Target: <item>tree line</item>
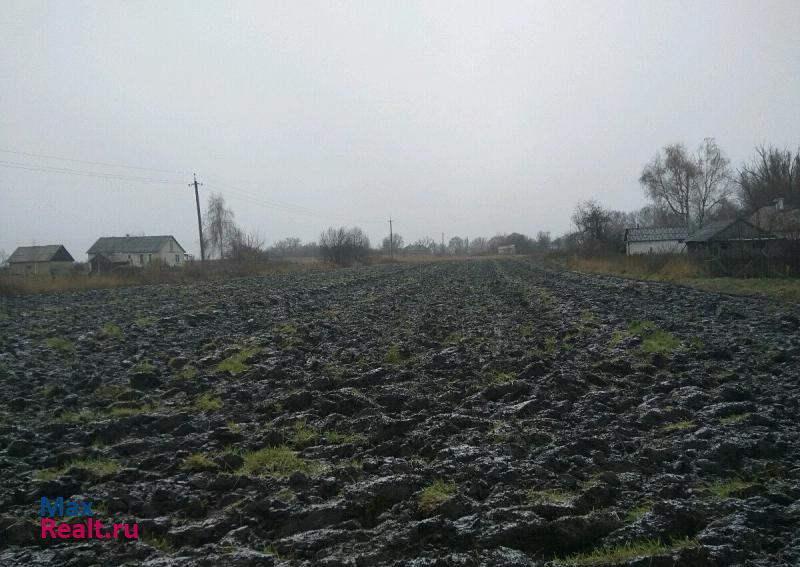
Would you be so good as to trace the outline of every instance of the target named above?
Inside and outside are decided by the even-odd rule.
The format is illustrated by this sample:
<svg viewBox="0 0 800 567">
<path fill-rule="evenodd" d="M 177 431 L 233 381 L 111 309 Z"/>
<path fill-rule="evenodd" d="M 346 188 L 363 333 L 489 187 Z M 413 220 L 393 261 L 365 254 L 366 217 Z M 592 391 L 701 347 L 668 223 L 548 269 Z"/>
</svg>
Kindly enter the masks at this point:
<svg viewBox="0 0 800 567">
<path fill-rule="evenodd" d="M 500 246 L 514 245 L 517 253 L 524 254 L 549 250 L 551 243 L 550 232 L 540 230 L 535 238 L 515 232 L 487 237 L 472 238 L 453 236 L 446 243 L 438 242 L 430 237 L 422 237 L 407 245 L 401 234 L 393 233 L 391 249 L 389 236 L 384 237 L 379 248 L 373 250 L 369 238 L 360 227 L 330 227 L 321 233 L 318 241 L 303 242 L 298 237 L 288 237 L 277 241 L 268 248 L 258 234 L 245 232 L 236 223 L 234 211 L 229 208 L 221 195 L 212 193 L 209 198 L 203 218 L 204 246 L 207 258 L 218 260 L 245 261 L 264 261 L 269 258 L 282 259 L 301 257 L 318 257 L 339 265 L 346 265 L 365 260 L 371 253 L 380 252 L 387 254 L 391 251 L 397 254 L 420 253 L 435 255 L 451 255 L 455 256 L 496 254 Z"/>
<path fill-rule="evenodd" d="M 622 211 L 607 209 L 595 199 L 577 204 L 571 218 L 574 230 L 555 240 L 554 244 L 559 248 L 595 251 L 602 249 L 617 250 L 624 246 L 624 228 L 639 226 L 684 227 L 691 231 L 701 228 L 711 221 L 749 216 L 762 207 L 774 204 L 780 198 L 786 208 L 800 207 L 800 152 L 763 145 L 756 147 L 754 157 L 734 171 L 729 160 L 713 138 L 706 138 L 694 152 L 689 152 L 683 143 L 665 145 L 643 168 L 639 180 L 649 202 L 646 206 L 636 211 Z"/>
</svg>

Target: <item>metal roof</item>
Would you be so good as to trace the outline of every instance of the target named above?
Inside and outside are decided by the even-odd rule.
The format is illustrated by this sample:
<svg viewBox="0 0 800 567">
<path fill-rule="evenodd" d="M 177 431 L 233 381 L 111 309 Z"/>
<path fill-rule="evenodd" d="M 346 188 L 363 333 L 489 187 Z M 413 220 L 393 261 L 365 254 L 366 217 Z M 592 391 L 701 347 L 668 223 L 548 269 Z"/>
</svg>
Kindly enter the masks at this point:
<svg viewBox="0 0 800 567">
<path fill-rule="evenodd" d="M 736 218 L 731 220 L 724 220 L 711 222 L 696 231 L 690 236 L 689 240 L 693 242 L 702 242 L 710 239 L 719 232 L 723 230 L 735 222 Z"/>
<path fill-rule="evenodd" d="M 87 252 L 88 254 L 141 253 L 155 253 L 160 252 L 163 246 L 171 240 L 173 240 L 181 252 L 186 252 L 172 235 L 160 235 L 162 236 L 110 237 L 102 237 L 97 240 Z"/>
<path fill-rule="evenodd" d="M 734 219 L 715 221 L 708 224 L 691 234 L 686 242 L 706 242 L 712 240 L 721 233 L 729 229 L 735 225 L 740 225 L 735 232 L 727 235 L 723 235 L 719 240 L 736 240 L 758 238 L 776 238 L 772 234 L 745 220 L 740 218 L 734 218 Z"/>
<path fill-rule="evenodd" d="M 8 259 L 8 263 L 40 262 L 59 261 L 73 262 L 74 260 L 67 250 L 61 245 L 45 245 L 43 246 L 38 246 L 18 247 Z"/>
<path fill-rule="evenodd" d="M 625 241 L 630 242 L 667 241 L 672 240 L 684 241 L 688 236 L 688 230 L 684 227 L 645 227 L 643 228 L 628 228 L 625 232 Z"/>
</svg>

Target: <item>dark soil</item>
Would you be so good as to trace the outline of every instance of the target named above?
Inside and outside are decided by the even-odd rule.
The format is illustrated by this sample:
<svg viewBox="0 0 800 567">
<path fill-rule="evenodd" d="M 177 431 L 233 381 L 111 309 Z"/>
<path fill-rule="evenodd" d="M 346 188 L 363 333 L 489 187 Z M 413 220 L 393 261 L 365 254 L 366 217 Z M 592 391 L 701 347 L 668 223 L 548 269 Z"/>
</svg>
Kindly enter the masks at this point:
<svg viewBox="0 0 800 567">
<path fill-rule="evenodd" d="M 404 566 L 541 565 L 606 547 L 594 560 L 616 565 L 800 565 L 800 309 L 764 300 L 725 296 L 668 285 L 541 269 L 526 261 L 511 259 L 377 267 L 320 273 L 13 298 L 0 303 L 0 565 L 241 565 Z M 139 541 L 42 541 L 37 506 L 41 496 L 92 500 L 99 520 L 139 523 Z M 653 550 L 625 558 L 620 545 L 660 540 Z"/>
</svg>

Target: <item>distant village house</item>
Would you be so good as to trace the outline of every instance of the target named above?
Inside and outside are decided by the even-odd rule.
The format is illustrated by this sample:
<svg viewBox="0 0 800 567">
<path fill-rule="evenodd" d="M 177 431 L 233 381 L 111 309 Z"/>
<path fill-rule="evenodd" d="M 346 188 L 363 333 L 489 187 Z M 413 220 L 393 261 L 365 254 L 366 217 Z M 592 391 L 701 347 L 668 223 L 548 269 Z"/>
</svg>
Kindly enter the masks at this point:
<svg viewBox="0 0 800 567">
<path fill-rule="evenodd" d="M 146 236 L 102 237 L 97 240 L 87 252 L 93 272 L 106 271 L 122 266 L 143 267 L 156 263 L 161 263 L 168 266 L 180 266 L 184 261 L 185 251 L 173 236 L 169 235 L 161 236 Z"/>
<path fill-rule="evenodd" d="M 784 238 L 790 240 L 800 240 L 800 209 L 793 207 L 787 207 L 783 198 L 775 199 L 773 204 L 762 207 L 757 210 L 749 217 L 748 221 L 762 229 L 767 231 L 780 238 Z"/>
<path fill-rule="evenodd" d="M 70 272 L 74 265 L 74 259 L 63 245 L 46 245 L 44 246 L 36 246 L 18 247 L 8 259 L 9 272 L 14 275 L 50 275 Z"/>
<path fill-rule="evenodd" d="M 497 247 L 497 253 L 500 255 L 514 255 L 516 252 L 516 245 L 512 244 L 513 245 L 505 245 Z"/>
</svg>

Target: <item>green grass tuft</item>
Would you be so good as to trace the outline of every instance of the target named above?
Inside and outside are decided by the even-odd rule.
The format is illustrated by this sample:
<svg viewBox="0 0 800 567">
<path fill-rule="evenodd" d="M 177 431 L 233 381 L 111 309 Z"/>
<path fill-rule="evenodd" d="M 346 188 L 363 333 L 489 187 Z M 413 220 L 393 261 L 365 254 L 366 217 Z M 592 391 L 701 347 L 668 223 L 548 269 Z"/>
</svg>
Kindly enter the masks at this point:
<svg viewBox="0 0 800 567">
<path fill-rule="evenodd" d="M 135 326 L 140 329 L 144 329 L 149 327 L 153 325 L 156 321 L 155 317 L 149 316 L 141 317 L 137 318 L 134 322 Z"/>
<path fill-rule="evenodd" d="M 140 541 L 149 546 L 162 552 L 169 553 L 175 550 L 166 536 L 143 535 Z"/>
<path fill-rule="evenodd" d="M 133 369 L 133 373 L 144 374 L 150 374 L 155 373 L 157 369 L 156 369 L 155 365 L 148 361 L 143 361 L 136 365 Z"/>
<path fill-rule="evenodd" d="M 489 384 L 501 384 L 513 381 L 516 377 L 514 375 L 508 372 L 498 371 L 500 370 L 494 370 L 489 373 L 486 378 L 486 382 Z"/>
<path fill-rule="evenodd" d="M 651 321 L 645 321 L 635 320 L 630 323 L 628 329 L 631 334 L 640 335 L 647 334 L 656 330 L 656 325 Z"/>
<path fill-rule="evenodd" d="M 86 408 L 76 411 L 66 411 L 60 414 L 56 421 L 64 423 L 89 423 L 103 420 L 104 419 L 120 417 L 127 417 L 147 413 L 154 411 L 156 407 L 150 404 L 146 404 L 138 407 L 119 407 L 106 410 L 95 410 Z"/>
<path fill-rule="evenodd" d="M 711 500 L 723 500 L 735 497 L 735 493 L 740 490 L 750 487 L 753 484 L 740 478 L 733 478 L 726 480 L 720 481 L 707 485 L 705 489 L 708 495 Z"/>
<path fill-rule="evenodd" d="M 576 496 L 574 493 L 558 489 L 533 490 L 532 489 L 527 492 L 527 498 L 529 502 L 543 504 L 549 504 L 562 505 L 571 502 Z"/>
<path fill-rule="evenodd" d="M 751 412 L 745 412 L 743 413 L 735 414 L 719 419 L 720 423 L 724 425 L 734 425 L 739 424 L 747 420 L 752 414 Z"/>
<path fill-rule="evenodd" d="M 198 375 L 198 369 L 192 365 L 188 365 L 181 369 L 175 376 L 180 380 L 190 380 L 194 378 Z"/>
<path fill-rule="evenodd" d="M 63 354 L 70 354 L 74 351 L 74 347 L 73 343 L 66 339 L 59 337 L 53 337 L 45 339 L 44 343 L 47 347 L 57 351 Z"/>
<path fill-rule="evenodd" d="M 194 453 L 186 458 L 181 466 L 182 470 L 193 472 L 210 471 L 218 470 L 217 464 L 201 453 Z"/>
<path fill-rule="evenodd" d="M 655 330 L 644 338 L 640 348 L 642 352 L 650 354 L 655 353 L 666 354 L 670 354 L 676 350 L 680 345 L 680 341 L 676 339 L 668 332 L 661 330 Z"/>
<path fill-rule="evenodd" d="M 334 431 L 325 431 L 323 435 L 326 441 L 332 444 L 342 444 L 365 445 L 368 443 L 368 437 L 360 433 L 346 433 Z"/>
<path fill-rule="evenodd" d="M 260 351 L 260 349 L 256 347 L 242 348 L 239 352 L 221 361 L 216 367 L 216 372 L 227 372 L 233 375 L 239 374 L 249 369 L 251 365 L 247 364 L 248 360 Z"/>
<path fill-rule="evenodd" d="M 654 504 L 651 500 L 646 500 L 639 504 L 628 512 L 626 519 L 630 522 L 634 522 L 641 518 L 647 513 L 652 510 Z"/>
<path fill-rule="evenodd" d="M 402 362 L 403 358 L 397 345 L 392 345 L 389 349 L 385 357 L 385 362 L 392 364 L 398 364 Z"/>
<path fill-rule="evenodd" d="M 616 546 L 609 546 L 598 548 L 586 553 L 575 554 L 567 557 L 554 559 L 554 564 L 579 566 L 588 565 L 613 565 L 641 557 L 650 557 L 656 555 L 670 554 L 677 551 L 698 546 L 697 540 L 686 538 L 665 544 L 657 540 L 644 540 Z"/>
<path fill-rule="evenodd" d="M 64 474 L 71 469 L 84 469 L 90 472 L 93 476 L 100 477 L 115 474 L 120 468 L 118 461 L 111 459 L 77 459 L 69 462 L 62 466 L 38 471 L 35 476 L 41 480 L 52 480 Z"/>
<path fill-rule="evenodd" d="M 212 395 L 211 393 L 205 393 L 196 399 L 194 403 L 195 408 L 201 411 L 218 411 L 223 407 L 223 403 L 220 397 Z"/>
<path fill-rule="evenodd" d="M 123 335 L 122 329 L 116 324 L 109 323 L 105 325 L 102 329 L 102 333 L 105 337 L 117 339 L 121 339 Z"/>
<path fill-rule="evenodd" d="M 287 446 L 266 447 L 256 451 L 246 452 L 242 455 L 244 459 L 244 464 L 241 469 L 241 473 L 252 476 L 281 477 L 287 477 L 296 472 L 312 474 L 318 470 L 318 465 L 301 458 Z"/>
<path fill-rule="evenodd" d="M 319 437 L 317 430 L 307 424 L 305 420 L 301 420 L 295 423 L 291 434 L 289 438 L 290 443 L 295 447 L 299 448 L 313 444 Z"/>
<path fill-rule="evenodd" d="M 423 489 L 418 498 L 418 509 L 424 513 L 429 513 L 435 510 L 436 508 L 455 494 L 457 488 L 455 482 L 450 482 L 440 479 L 436 479 L 432 484 Z"/>
<path fill-rule="evenodd" d="M 660 429 L 663 431 L 668 432 L 684 430 L 693 428 L 697 425 L 692 421 L 688 420 L 684 420 L 676 422 L 665 425 Z"/>
</svg>

